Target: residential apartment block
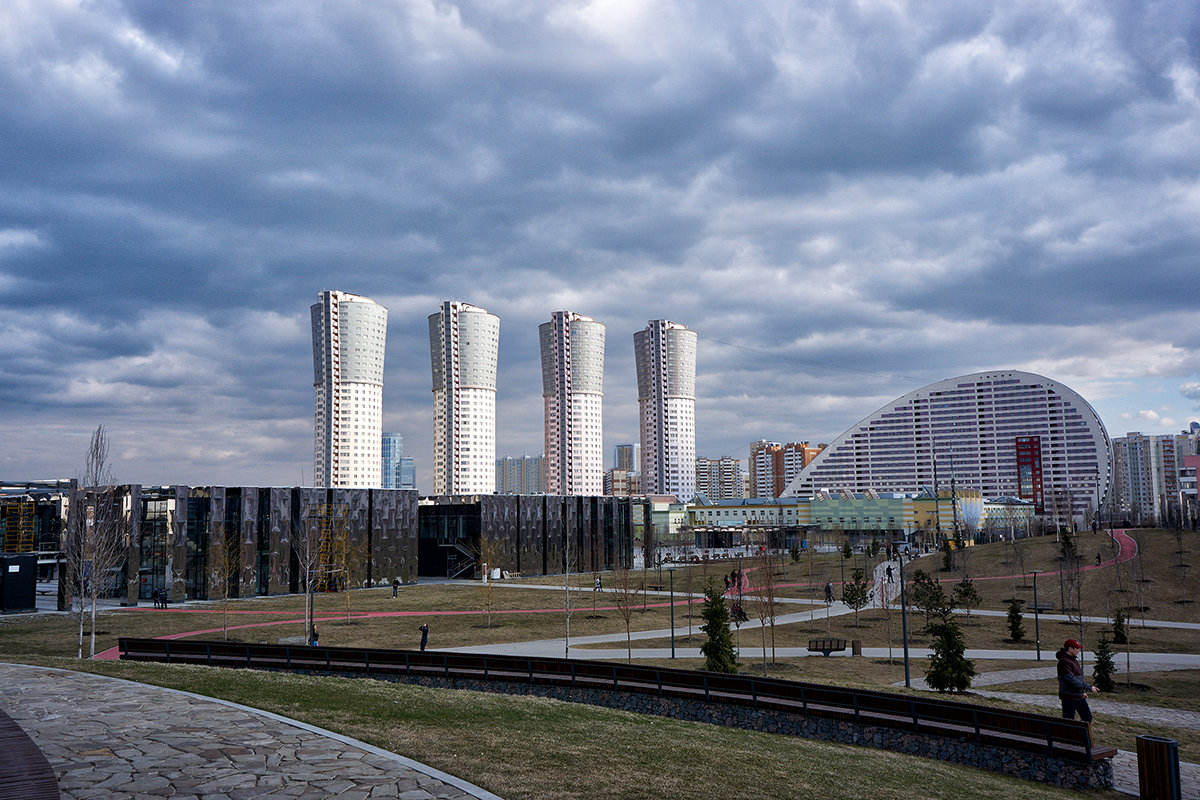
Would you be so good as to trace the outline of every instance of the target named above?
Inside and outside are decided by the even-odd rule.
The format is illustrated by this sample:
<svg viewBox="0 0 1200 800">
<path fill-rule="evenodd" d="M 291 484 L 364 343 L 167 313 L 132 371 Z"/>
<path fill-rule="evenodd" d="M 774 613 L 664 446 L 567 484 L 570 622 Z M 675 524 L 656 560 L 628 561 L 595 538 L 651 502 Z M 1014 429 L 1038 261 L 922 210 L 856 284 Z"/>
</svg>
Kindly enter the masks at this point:
<svg viewBox="0 0 1200 800">
<path fill-rule="evenodd" d="M 603 495 L 608 496 L 637 496 L 642 494 L 641 487 L 641 476 L 639 472 L 616 469 L 605 470 L 604 476 Z"/>
<path fill-rule="evenodd" d="M 772 498 L 780 496 L 786 488 L 815 457 L 825 445 L 810 446 L 808 442 L 792 442 L 785 444 L 764 440 L 760 440 L 750 445 L 749 468 L 751 496 L 761 498 Z"/>
<path fill-rule="evenodd" d="M 547 492 L 547 459 L 543 456 L 524 456 L 518 457 L 505 456 L 496 462 L 497 485 L 496 494 L 543 494 Z"/>
<path fill-rule="evenodd" d="M 499 333 L 499 318 L 482 308 L 465 303 L 446 301 L 439 312 L 428 317 L 434 404 L 434 495 L 489 494 L 495 492 L 495 404 Z"/>
<path fill-rule="evenodd" d="M 555 311 L 550 321 L 539 326 L 544 408 L 544 439 L 546 466 L 546 492 L 558 495 L 599 495 L 603 488 L 603 447 L 602 414 L 605 326 L 591 318 L 567 311 Z"/>
<path fill-rule="evenodd" d="M 695 462 L 696 486 L 696 495 L 703 495 L 713 502 L 725 502 L 744 498 L 745 480 L 741 460 L 729 457 L 719 459 L 697 458 Z"/>
<path fill-rule="evenodd" d="M 645 494 L 671 495 L 686 503 L 695 495 L 695 379 L 698 334 L 684 326 L 667 320 L 650 320 L 645 329 L 634 334 L 635 358 L 638 386 L 642 467 L 642 489 Z"/>
<path fill-rule="evenodd" d="M 1113 440 L 1115 473 L 1114 512 L 1120 520 L 1128 520 L 1136 524 L 1167 524 L 1177 519 L 1178 508 L 1189 506 L 1188 500 L 1195 488 L 1194 473 L 1189 474 L 1188 457 L 1196 456 L 1200 450 L 1200 435 L 1194 430 L 1177 434 L 1147 435 L 1134 431 Z"/>
<path fill-rule="evenodd" d="M 640 443 L 624 443 L 613 446 L 613 469 L 629 472 L 637 472 L 641 466 L 641 448 Z"/>
<path fill-rule="evenodd" d="M 387 320 L 387 309 L 368 298 L 346 292 L 325 290 L 321 293 L 319 302 L 310 306 L 315 392 L 313 485 L 319 487 L 381 487 L 382 393 Z"/>
</svg>

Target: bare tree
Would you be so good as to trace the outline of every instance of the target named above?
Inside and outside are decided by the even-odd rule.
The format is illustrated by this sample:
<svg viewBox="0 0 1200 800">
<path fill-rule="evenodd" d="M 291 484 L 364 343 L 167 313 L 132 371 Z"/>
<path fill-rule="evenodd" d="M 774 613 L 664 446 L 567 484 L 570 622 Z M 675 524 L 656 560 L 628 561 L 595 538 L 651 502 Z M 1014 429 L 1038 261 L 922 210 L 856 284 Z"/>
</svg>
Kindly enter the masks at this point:
<svg viewBox="0 0 1200 800">
<path fill-rule="evenodd" d="M 222 613 L 223 639 L 228 640 L 228 619 L 229 601 L 232 594 L 230 585 L 236 581 L 240 571 L 240 555 L 236 536 L 231 543 L 223 520 L 213 519 L 212 528 L 217 549 L 214 557 L 210 563 L 209 576 L 210 583 L 209 596 L 219 600 Z"/>
<path fill-rule="evenodd" d="M 1028 571 L 1026 567 L 1027 555 L 1027 540 L 1024 538 L 1016 539 L 1015 534 L 1012 543 L 1012 556 L 1018 572 L 1021 576 L 1023 589 L 1026 585 L 1026 578 Z"/>
<path fill-rule="evenodd" d="M 563 552 L 563 579 L 565 632 L 564 637 L 564 658 L 569 658 L 570 634 L 570 624 L 571 618 L 576 608 L 576 601 L 572 596 L 572 591 L 570 583 L 570 578 L 573 568 L 578 569 L 579 548 L 573 541 L 573 537 L 569 531 L 564 535 Z"/>
<path fill-rule="evenodd" d="M 99 598 L 112 595 L 116 573 L 127 557 L 128 536 L 122 496 L 114 486 L 109 460 L 109 442 L 104 426 L 100 425 L 93 433 L 86 456 L 84 470 L 79 482 L 80 487 L 72 496 L 67 528 L 64 535 L 64 550 L 68 577 L 76 602 L 72 605 L 78 616 L 78 658 L 83 658 L 84 619 L 90 616 L 90 657 L 95 655 L 96 620 Z"/>
<path fill-rule="evenodd" d="M 351 624 L 351 588 L 364 588 L 368 584 L 367 570 L 369 549 L 368 542 L 365 536 L 353 538 L 348 537 L 342 560 L 341 571 L 343 578 L 343 589 L 347 624 Z"/>
<path fill-rule="evenodd" d="M 633 574 L 633 570 L 629 568 L 617 568 L 613 574 L 609 591 L 618 610 L 624 622 L 627 636 L 627 660 L 632 662 L 631 647 L 631 620 L 637 604 L 638 586 Z"/>
<path fill-rule="evenodd" d="M 332 512 L 322 503 L 315 515 L 311 514 L 303 519 L 298 530 L 293 531 L 290 543 L 300 569 L 305 601 L 305 618 L 307 622 L 305 641 L 310 643 L 315 625 L 315 592 L 321 569 L 321 560 L 322 526 L 327 523 L 326 515 Z"/>
<path fill-rule="evenodd" d="M 771 649 L 771 662 L 775 664 L 775 623 L 777 615 L 777 598 L 776 583 L 771 556 L 767 550 L 758 558 L 759 567 L 757 571 L 760 577 L 756 594 L 752 595 L 752 600 L 762 633 L 763 649 L 763 664 L 764 676 L 767 676 L 767 628 L 770 627 Z"/>
<path fill-rule="evenodd" d="M 495 569 L 500 557 L 500 543 L 495 535 L 487 530 L 481 530 L 477 551 L 477 559 L 481 567 L 481 600 L 486 612 L 486 627 L 490 628 L 492 624 L 492 611 L 494 606 L 495 594 L 490 573 Z"/>
</svg>

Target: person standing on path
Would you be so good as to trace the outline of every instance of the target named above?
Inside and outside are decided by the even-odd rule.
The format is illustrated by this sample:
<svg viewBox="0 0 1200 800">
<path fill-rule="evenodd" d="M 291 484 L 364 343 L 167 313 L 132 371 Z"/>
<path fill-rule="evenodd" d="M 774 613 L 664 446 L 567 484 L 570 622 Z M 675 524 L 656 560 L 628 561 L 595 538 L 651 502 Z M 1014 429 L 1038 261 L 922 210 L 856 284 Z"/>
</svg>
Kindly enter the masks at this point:
<svg viewBox="0 0 1200 800">
<path fill-rule="evenodd" d="M 1089 685 L 1084 678 L 1083 669 L 1077 658 L 1083 647 L 1077 640 L 1068 639 L 1056 654 L 1058 663 L 1057 670 L 1059 685 L 1059 696 L 1062 706 L 1062 718 L 1073 719 L 1077 713 L 1082 721 L 1090 723 L 1093 719 L 1087 700 L 1087 691 L 1098 692 L 1096 685 Z"/>
<path fill-rule="evenodd" d="M 427 623 L 423 623 L 419 628 L 421 633 L 420 648 L 421 651 L 425 651 L 427 645 L 429 629 Z"/>
</svg>

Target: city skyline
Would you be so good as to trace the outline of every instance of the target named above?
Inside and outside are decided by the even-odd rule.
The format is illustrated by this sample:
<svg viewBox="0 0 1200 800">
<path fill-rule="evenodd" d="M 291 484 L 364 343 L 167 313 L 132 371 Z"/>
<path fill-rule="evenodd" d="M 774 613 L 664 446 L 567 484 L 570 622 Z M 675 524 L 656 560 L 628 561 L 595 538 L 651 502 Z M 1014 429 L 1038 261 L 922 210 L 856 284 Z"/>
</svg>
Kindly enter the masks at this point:
<svg viewBox="0 0 1200 800">
<path fill-rule="evenodd" d="M 0 108 L 0 404 L 5 430 L 0 476 L 6 480 L 69 477 L 79 471 L 91 431 L 105 424 L 116 479 L 149 484 L 310 485 L 314 482 L 310 330 L 304 311 L 324 287 L 370 296 L 390 310 L 382 410 L 384 430 L 403 432 L 423 492 L 433 487 L 427 315 L 448 297 L 474 301 L 500 317 L 496 453 L 540 452 L 544 435 L 536 327 L 555 309 L 572 308 L 607 325 L 603 448 L 639 439 L 634 355 L 627 338 L 649 319 L 681 319 L 702 338 L 696 377 L 696 454 L 744 458 L 754 440 L 827 442 L 893 398 L 951 376 L 1005 368 L 1047 375 L 1088 399 L 1111 435 L 1176 433 L 1200 418 L 1200 316 L 1191 290 L 1199 248 L 1200 6 L 1180 0 L 1145 6 L 886 4 L 608 2 L 501 5 L 295 1 L 282 16 L 269 5 L 111 3 L 0 6 L 0 79 L 10 100 Z"/>
</svg>

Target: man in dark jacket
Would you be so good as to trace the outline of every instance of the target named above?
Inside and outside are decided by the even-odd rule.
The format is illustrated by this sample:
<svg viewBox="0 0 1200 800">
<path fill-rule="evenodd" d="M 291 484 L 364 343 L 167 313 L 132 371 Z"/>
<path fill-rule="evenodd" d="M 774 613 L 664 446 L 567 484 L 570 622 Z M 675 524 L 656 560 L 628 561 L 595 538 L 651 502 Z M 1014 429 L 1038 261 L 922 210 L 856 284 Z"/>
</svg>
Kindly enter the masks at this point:
<svg viewBox="0 0 1200 800">
<path fill-rule="evenodd" d="M 1059 686 L 1059 695 L 1062 707 L 1062 718 L 1073 719 L 1077 712 L 1082 721 L 1090 723 L 1093 718 L 1087 700 L 1087 691 L 1098 692 L 1097 686 L 1088 684 L 1084 678 L 1083 669 L 1077 658 L 1083 647 L 1077 640 L 1068 639 L 1057 653 L 1057 671 Z"/>
</svg>

